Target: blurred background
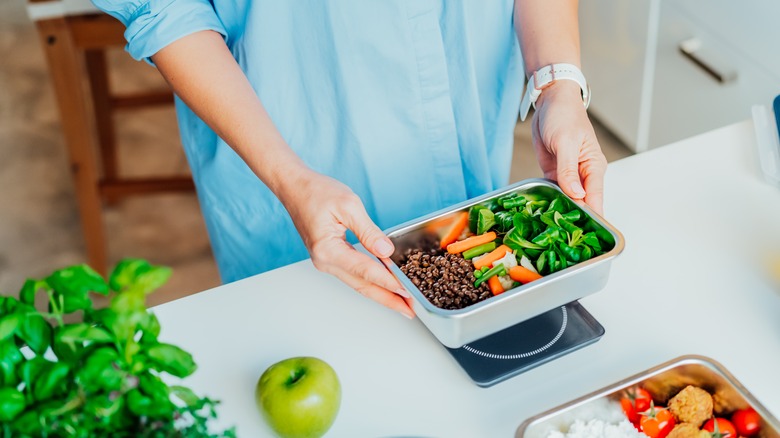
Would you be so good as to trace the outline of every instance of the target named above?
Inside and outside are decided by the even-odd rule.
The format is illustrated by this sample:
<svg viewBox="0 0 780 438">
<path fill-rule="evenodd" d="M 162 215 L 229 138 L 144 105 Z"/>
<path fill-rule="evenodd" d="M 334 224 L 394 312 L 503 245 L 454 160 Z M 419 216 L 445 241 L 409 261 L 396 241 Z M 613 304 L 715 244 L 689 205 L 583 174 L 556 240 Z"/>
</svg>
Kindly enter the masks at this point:
<svg viewBox="0 0 780 438">
<path fill-rule="evenodd" d="M 152 305 L 217 286 L 220 282 L 194 191 L 187 179 L 188 167 L 179 140 L 175 114 L 166 85 L 154 68 L 131 59 L 123 50 L 122 27 L 111 18 L 96 12 L 87 0 L 0 1 L 0 294 L 16 294 L 25 278 L 45 276 L 54 269 L 91 260 L 108 267 L 125 257 L 138 257 L 175 268 L 171 281 L 150 299 Z M 772 99 L 779 87 L 780 57 L 759 56 L 780 38 L 767 10 L 780 13 L 780 4 L 767 0 L 753 0 L 762 7 L 743 11 L 735 18 L 733 2 L 694 0 L 679 2 L 652 0 L 581 0 L 580 5 L 583 69 L 594 91 L 590 112 L 605 155 L 612 161 L 750 117 L 749 104 Z M 511 181 L 541 176 L 530 145 L 530 122 L 516 125 Z M 768 32 L 776 38 L 756 36 Z"/>
</svg>

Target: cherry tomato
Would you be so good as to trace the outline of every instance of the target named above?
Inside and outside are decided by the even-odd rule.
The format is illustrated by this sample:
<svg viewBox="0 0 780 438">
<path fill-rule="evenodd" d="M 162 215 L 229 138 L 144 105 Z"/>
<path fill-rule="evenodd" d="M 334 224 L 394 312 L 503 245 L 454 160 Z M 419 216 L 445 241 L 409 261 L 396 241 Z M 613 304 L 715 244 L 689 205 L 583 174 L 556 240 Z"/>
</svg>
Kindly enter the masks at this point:
<svg viewBox="0 0 780 438">
<path fill-rule="evenodd" d="M 620 402 L 624 413 L 630 422 L 637 424 L 640 419 L 640 413 L 649 409 L 652 401 L 652 398 L 646 390 L 636 387 L 638 388 L 630 388 L 625 392 L 625 396 L 621 398 Z"/>
<path fill-rule="evenodd" d="M 740 436 L 748 437 L 755 436 L 760 430 L 761 417 L 756 411 L 751 408 L 738 410 L 732 416 L 731 420 L 736 430 Z"/>
<path fill-rule="evenodd" d="M 643 433 L 651 438 L 665 438 L 675 426 L 675 420 L 673 414 L 666 409 L 655 407 L 651 401 L 650 409 L 641 413 L 640 424 L 640 429 Z"/>
<path fill-rule="evenodd" d="M 707 421 L 703 426 L 703 430 L 710 432 L 713 438 L 738 438 L 734 425 L 729 420 L 722 418 L 715 418 Z"/>
</svg>

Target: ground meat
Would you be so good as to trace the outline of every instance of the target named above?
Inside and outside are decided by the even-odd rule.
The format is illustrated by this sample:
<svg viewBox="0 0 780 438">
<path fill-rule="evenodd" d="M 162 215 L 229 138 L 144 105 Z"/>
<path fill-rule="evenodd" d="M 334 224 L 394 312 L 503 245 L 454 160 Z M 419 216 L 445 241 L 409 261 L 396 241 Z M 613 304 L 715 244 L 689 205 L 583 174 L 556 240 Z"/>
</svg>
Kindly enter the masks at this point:
<svg viewBox="0 0 780 438">
<path fill-rule="evenodd" d="M 700 388 L 689 385 L 669 400 L 668 408 L 679 422 L 690 423 L 698 428 L 703 422 L 712 417 L 713 407 L 713 403 L 711 395 L 706 391 Z"/>
<path fill-rule="evenodd" d="M 696 426 L 690 423 L 680 423 L 682 424 L 677 424 L 667 436 L 667 438 L 709 438 L 711 434 L 705 431 L 701 430 Z"/>
<path fill-rule="evenodd" d="M 451 310 L 464 308 L 488 298 L 492 295 L 486 283 L 481 284 L 479 288 L 472 286 L 476 280 L 473 274 L 473 265 L 459 254 L 450 254 L 439 249 L 432 249 L 425 251 L 415 248 L 408 253 L 400 267 L 401 270 L 423 294 L 431 303 L 438 307 Z"/>
</svg>

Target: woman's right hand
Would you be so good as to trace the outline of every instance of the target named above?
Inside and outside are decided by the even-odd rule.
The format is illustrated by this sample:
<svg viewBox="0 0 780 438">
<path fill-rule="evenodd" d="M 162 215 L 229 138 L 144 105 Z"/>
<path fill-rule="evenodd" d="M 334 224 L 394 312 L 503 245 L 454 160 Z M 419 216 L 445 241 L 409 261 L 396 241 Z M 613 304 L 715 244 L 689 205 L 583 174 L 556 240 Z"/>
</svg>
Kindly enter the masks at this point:
<svg viewBox="0 0 780 438">
<path fill-rule="evenodd" d="M 287 184 L 288 190 L 283 190 L 279 197 L 289 213 L 311 256 L 314 266 L 319 270 L 333 275 L 360 293 L 410 318 L 414 318 L 414 313 L 407 301 L 411 296 L 387 269 L 367 255 L 356 250 L 346 239 L 346 230 L 351 230 L 365 248 L 387 265 L 392 262 L 388 259 L 395 249 L 392 243 L 369 217 L 359 197 L 349 187 L 334 179 L 307 169 L 301 177 L 295 179 L 297 184 Z"/>
</svg>

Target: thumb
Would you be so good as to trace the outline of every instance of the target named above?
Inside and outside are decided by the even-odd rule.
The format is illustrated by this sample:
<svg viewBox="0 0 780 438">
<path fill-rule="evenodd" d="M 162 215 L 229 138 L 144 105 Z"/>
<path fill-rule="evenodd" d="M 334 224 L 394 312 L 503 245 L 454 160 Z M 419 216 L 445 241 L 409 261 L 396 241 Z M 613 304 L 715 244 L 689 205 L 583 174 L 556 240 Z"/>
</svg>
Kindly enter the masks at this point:
<svg viewBox="0 0 780 438">
<path fill-rule="evenodd" d="M 579 169 L 579 148 L 573 143 L 569 144 L 558 144 L 556 150 L 557 177 L 558 183 L 562 190 L 571 198 L 580 200 L 586 197 L 586 193 L 580 180 Z"/>
<path fill-rule="evenodd" d="M 352 231 L 357 237 L 360 242 L 366 249 L 379 258 L 389 258 L 393 253 L 395 249 L 393 244 L 390 240 L 372 220 L 368 215 L 362 203 L 358 200 L 358 202 L 351 203 L 345 209 L 345 214 L 343 220 L 344 225 Z"/>
</svg>

